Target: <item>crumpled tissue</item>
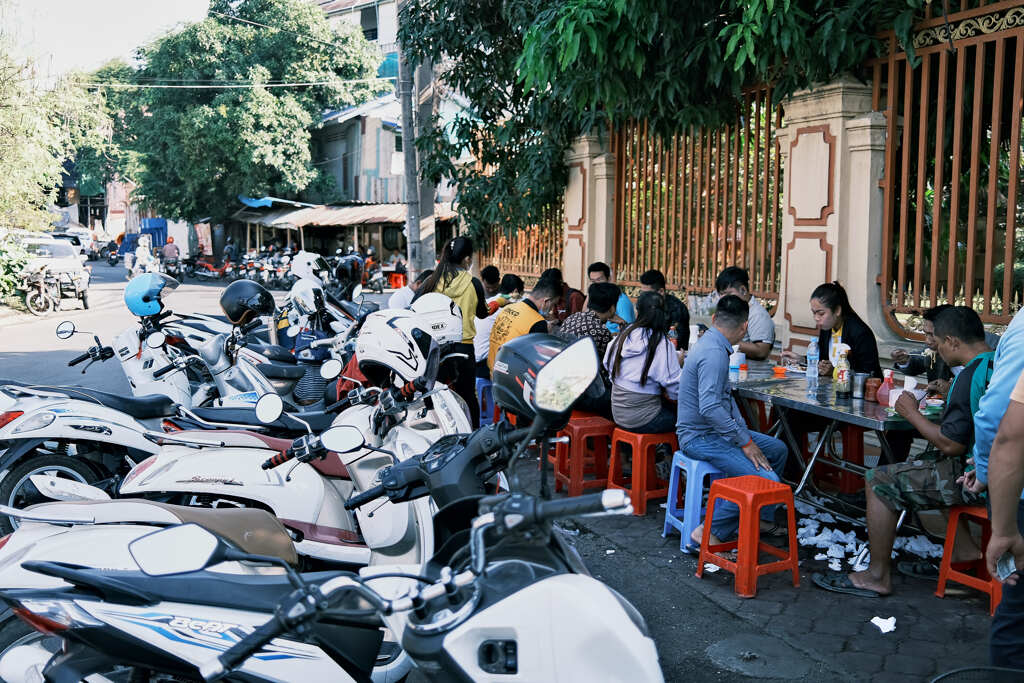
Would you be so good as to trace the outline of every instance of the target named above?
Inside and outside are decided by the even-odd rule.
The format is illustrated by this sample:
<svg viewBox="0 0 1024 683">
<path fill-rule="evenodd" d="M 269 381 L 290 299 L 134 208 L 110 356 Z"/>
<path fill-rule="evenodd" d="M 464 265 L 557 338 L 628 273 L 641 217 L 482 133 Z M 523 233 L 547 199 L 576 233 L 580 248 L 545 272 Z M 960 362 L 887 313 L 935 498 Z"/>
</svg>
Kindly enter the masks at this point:
<svg viewBox="0 0 1024 683">
<path fill-rule="evenodd" d="M 895 630 L 895 617 L 890 617 L 885 619 L 876 616 L 871 619 L 871 623 L 878 627 L 883 634 L 891 632 Z"/>
</svg>

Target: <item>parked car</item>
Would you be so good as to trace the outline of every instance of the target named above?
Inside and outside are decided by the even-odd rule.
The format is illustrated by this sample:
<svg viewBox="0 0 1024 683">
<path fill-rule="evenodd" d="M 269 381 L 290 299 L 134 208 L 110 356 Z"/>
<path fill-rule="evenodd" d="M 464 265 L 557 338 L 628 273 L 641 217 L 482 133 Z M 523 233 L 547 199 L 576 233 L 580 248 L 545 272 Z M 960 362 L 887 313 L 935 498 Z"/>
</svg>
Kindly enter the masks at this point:
<svg viewBox="0 0 1024 683">
<path fill-rule="evenodd" d="M 79 254 L 88 257 L 89 252 L 87 248 L 87 242 L 92 241 L 75 234 L 66 232 L 54 232 L 50 234 L 54 239 L 66 241 L 74 247 Z"/>
<path fill-rule="evenodd" d="M 76 252 L 74 247 L 65 240 L 59 239 L 32 238 L 21 241 L 31 257 L 22 272 L 22 281 L 19 288 L 25 292 L 26 304 L 30 311 L 37 315 L 43 315 L 60 308 L 63 299 L 78 299 L 84 308 L 88 308 L 88 288 L 91 277 L 90 269 L 83 265 L 84 256 Z"/>
</svg>

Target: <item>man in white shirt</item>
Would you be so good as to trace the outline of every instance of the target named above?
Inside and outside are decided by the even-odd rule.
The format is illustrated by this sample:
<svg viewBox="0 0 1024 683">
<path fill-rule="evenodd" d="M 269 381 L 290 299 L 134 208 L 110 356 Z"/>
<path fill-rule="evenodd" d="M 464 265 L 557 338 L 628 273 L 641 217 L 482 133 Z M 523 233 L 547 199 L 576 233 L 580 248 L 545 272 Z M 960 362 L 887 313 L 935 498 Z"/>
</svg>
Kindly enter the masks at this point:
<svg viewBox="0 0 1024 683">
<path fill-rule="evenodd" d="M 388 309 L 404 309 L 410 306 L 419 288 L 426 279 L 432 274 L 433 270 L 428 269 L 420 273 L 417 277 L 415 281 L 395 291 L 388 300 Z"/>
<path fill-rule="evenodd" d="M 763 360 L 768 358 L 775 340 L 775 328 L 770 314 L 749 292 L 749 276 L 746 270 L 737 266 L 728 266 L 716 277 L 716 289 L 719 296 L 734 295 L 747 302 L 749 307 L 747 332 L 744 338 L 739 344 L 739 350 L 745 354 L 748 359 Z"/>
</svg>

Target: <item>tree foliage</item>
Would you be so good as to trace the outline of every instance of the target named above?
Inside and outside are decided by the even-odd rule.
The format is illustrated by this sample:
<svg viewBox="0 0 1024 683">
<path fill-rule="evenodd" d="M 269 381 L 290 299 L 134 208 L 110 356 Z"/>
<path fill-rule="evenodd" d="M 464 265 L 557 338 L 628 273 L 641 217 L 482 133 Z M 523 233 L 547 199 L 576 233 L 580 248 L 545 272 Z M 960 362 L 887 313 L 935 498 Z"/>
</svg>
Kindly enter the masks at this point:
<svg viewBox="0 0 1024 683">
<path fill-rule="evenodd" d="M 63 80 L 50 89 L 41 88 L 35 77 L 34 66 L 30 61 L 15 58 L 5 38 L 0 35 L 0 227 L 42 230 L 49 226 L 52 218 L 46 207 L 53 202 L 65 164 L 77 146 L 102 136 L 107 123 L 101 104 L 95 95 Z"/>
<path fill-rule="evenodd" d="M 565 0 L 407 0 L 400 19 L 400 39 L 412 62 L 434 61 L 444 82 L 467 97 L 471 107 L 440 131 L 431 131 L 417 141 L 427 177 L 447 175 L 459 183 L 461 213 L 474 231 L 485 234 L 493 226 L 521 227 L 533 223 L 544 205 L 560 200 L 567 176 L 563 157 L 576 137 L 595 129 L 602 131 L 629 119 L 647 120 L 655 131 L 669 133 L 693 125 L 713 125 L 734 118 L 745 86 L 766 81 L 774 84 L 777 98 L 847 72 L 858 75 L 876 47 L 878 32 L 893 27 L 904 44 L 925 0 Z M 458 168 L 448 160 L 465 151 L 475 152 L 480 163 L 476 168 Z"/>
<path fill-rule="evenodd" d="M 129 79 L 139 85 L 257 83 L 257 88 L 143 88 L 108 92 L 108 104 L 115 112 L 116 153 L 109 170 L 132 175 L 143 203 L 170 217 L 223 219 L 238 206 L 236 195 L 295 197 L 321 179 L 321 172 L 311 163 L 310 128 L 318 124 L 322 112 L 363 102 L 391 84 L 377 81 L 346 83 L 341 81 L 374 78 L 380 57 L 355 26 L 335 33 L 316 4 L 297 0 L 212 0 L 209 17 L 165 36 L 137 50 L 140 66 L 128 75 L 118 64 L 114 73 L 105 74 L 107 80 Z M 268 87 L 275 83 L 319 83 L 327 81 L 331 84 L 299 87 Z M 264 25 L 259 26 L 218 16 L 213 11 Z"/>
</svg>

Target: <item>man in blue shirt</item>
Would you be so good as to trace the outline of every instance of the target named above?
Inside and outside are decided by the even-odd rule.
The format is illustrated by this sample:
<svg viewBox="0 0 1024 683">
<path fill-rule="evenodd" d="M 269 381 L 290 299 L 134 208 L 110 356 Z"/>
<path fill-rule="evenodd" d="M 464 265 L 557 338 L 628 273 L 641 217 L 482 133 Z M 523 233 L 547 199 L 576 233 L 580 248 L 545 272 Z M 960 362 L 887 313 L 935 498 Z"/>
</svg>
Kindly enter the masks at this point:
<svg viewBox="0 0 1024 683">
<path fill-rule="evenodd" d="M 606 327 L 615 335 L 620 331 L 620 324 L 624 327 L 635 321 L 635 312 L 632 302 L 627 294 L 623 290 L 617 302 L 615 316 L 606 323 Z M 591 284 L 610 282 L 610 269 L 608 265 L 602 262 L 594 262 L 588 268 L 588 277 Z"/>
<path fill-rule="evenodd" d="M 1024 528 L 1024 504 L 1021 494 L 1024 483 L 1023 421 L 1024 391 L 1015 390 L 1024 370 L 1024 314 L 1017 313 L 996 348 L 994 370 L 989 387 L 974 416 L 976 437 L 974 451 L 975 471 L 964 476 L 964 487 L 979 492 L 990 486 L 992 533 L 985 560 L 995 576 L 995 564 L 1004 553 L 1012 552 L 1017 568 L 1024 566 L 1024 540 L 1020 537 Z M 1004 587 L 1002 600 L 991 622 L 990 631 L 990 655 L 993 666 L 1024 669 L 1024 584 L 1014 575 Z"/>
<path fill-rule="evenodd" d="M 719 300 L 712 321 L 712 326 L 689 351 L 684 365 L 678 393 L 677 435 L 680 448 L 690 457 L 708 462 L 729 476 L 755 475 L 779 481 L 783 472 L 788 454 L 787 446 L 777 439 L 748 429 L 732 395 L 729 380 L 729 358 L 733 346 L 743 339 L 747 329 L 748 304 L 735 295 L 726 295 Z M 738 507 L 732 503 L 718 502 L 711 522 L 712 544 L 733 539 L 738 531 Z M 778 536 L 782 531 L 773 524 L 775 506 L 766 506 L 762 511 L 762 530 Z M 691 536 L 692 545 L 701 544 L 702 524 Z"/>
</svg>

